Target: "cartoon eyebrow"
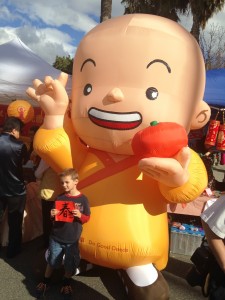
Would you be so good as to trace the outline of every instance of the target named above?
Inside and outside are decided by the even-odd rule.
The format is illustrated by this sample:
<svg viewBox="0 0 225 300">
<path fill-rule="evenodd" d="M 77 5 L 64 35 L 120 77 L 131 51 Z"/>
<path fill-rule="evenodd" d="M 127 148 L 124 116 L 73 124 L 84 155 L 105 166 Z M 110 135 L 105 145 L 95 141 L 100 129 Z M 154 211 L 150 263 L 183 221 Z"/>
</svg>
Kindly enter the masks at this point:
<svg viewBox="0 0 225 300">
<path fill-rule="evenodd" d="M 96 64 L 94 60 L 89 58 L 90 59 L 86 59 L 83 63 L 80 69 L 80 72 L 82 72 L 82 70 L 85 64 L 89 62 L 91 62 L 95 67 L 96 65 Z"/>
<path fill-rule="evenodd" d="M 169 65 L 163 60 L 159 59 L 156 59 L 148 63 L 147 68 L 148 68 L 154 63 L 161 63 L 166 66 L 167 69 L 169 73 L 171 73 L 171 69 Z"/>
</svg>

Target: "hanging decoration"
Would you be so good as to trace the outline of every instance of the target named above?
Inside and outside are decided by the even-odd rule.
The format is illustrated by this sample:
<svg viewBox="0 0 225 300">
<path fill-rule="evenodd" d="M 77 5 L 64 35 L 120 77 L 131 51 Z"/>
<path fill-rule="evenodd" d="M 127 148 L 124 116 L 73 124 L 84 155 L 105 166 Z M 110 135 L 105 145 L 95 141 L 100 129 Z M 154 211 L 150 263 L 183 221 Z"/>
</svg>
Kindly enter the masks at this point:
<svg viewBox="0 0 225 300">
<path fill-rule="evenodd" d="M 217 114 L 216 115 L 215 119 L 211 120 L 210 119 L 208 130 L 206 136 L 205 142 L 205 146 L 208 148 L 216 145 L 216 142 L 219 129 L 220 125 L 220 121 L 218 120 L 217 120 L 220 111 L 218 110 Z"/>
<path fill-rule="evenodd" d="M 9 117 L 12 116 L 17 117 L 25 124 L 33 120 L 34 116 L 34 109 L 31 104 L 27 101 L 18 99 L 9 104 L 8 108 L 7 109 L 7 114 Z"/>
<path fill-rule="evenodd" d="M 218 134 L 216 146 L 216 149 L 221 151 L 225 150 L 225 124 L 224 113 L 224 109 L 222 112 L 222 118 L 223 122 L 224 123 L 220 124 Z"/>
</svg>

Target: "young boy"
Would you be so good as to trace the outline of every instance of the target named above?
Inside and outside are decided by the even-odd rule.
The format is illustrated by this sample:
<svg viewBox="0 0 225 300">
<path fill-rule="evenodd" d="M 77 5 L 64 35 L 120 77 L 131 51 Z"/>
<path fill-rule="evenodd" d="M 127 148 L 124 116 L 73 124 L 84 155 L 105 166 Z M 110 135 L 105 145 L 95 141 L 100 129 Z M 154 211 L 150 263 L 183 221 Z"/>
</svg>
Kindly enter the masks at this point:
<svg viewBox="0 0 225 300">
<path fill-rule="evenodd" d="M 54 207 L 51 211 L 51 217 L 53 220 L 53 226 L 49 241 L 49 255 L 47 259 L 48 264 L 47 265 L 43 281 L 38 284 L 36 290 L 38 299 L 44 294 L 49 285 L 51 276 L 54 269 L 59 268 L 62 264 L 63 258 L 64 256 L 64 268 L 65 270 L 61 292 L 67 300 L 72 296 L 72 289 L 70 283 L 70 279 L 73 275 L 80 262 L 80 257 L 78 244 L 82 229 L 82 224 L 88 221 L 90 217 L 90 210 L 88 200 L 77 188 L 78 180 L 78 174 L 73 168 L 64 170 L 61 174 L 59 174 L 61 182 L 65 192 L 56 198 Z"/>
</svg>

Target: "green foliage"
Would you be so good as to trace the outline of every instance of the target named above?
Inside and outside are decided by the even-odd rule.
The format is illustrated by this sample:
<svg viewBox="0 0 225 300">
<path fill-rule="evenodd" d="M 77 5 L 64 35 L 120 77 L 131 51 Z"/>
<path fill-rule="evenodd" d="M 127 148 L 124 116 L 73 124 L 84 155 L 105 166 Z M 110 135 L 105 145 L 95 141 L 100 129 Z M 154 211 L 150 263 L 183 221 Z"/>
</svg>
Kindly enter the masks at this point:
<svg viewBox="0 0 225 300">
<path fill-rule="evenodd" d="M 184 14 L 187 12 L 188 0 L 171 0 L 167 1 L 163 0 L 145 0 L 141 1 L 137 0 L 122 0 L 121 3 L 124 4 L 125 8 L 125 14 L 140 13 L 144 13 L 162 16 L 173 20 L 177 22 L 180 21 L 179 17 L 179 13 Z"/>
<path fill-rule="evenodd" d="M 191 34 L 196 38 L 197 42 L 199 42 L 200 29 L 204 29 L 209 19 L 214 15 L 223 9 L 225 4 L 225 0 L 141 0 L 143 1 L 135 0 L 122 0 L 121 3 L 125 5 L 125 10 L 124 14 L 140 13 L 144 13 L 162 16 L 173 20 L 174 21 L 179 22 L 179 15 L 188 15 L 190 12 L 193 18 L 193 22 L 191 30 Z"/>
<path fill-rule="evenodd" d="M 53 62 L 53 67 L 66 73 L 72 75 L 73 64 L 73 60 L 70 56 L 69 54 L 67 57 L 63 56 L 64 57 L 56 56 L 56 59 L 54 63 Z"/>
</svg>

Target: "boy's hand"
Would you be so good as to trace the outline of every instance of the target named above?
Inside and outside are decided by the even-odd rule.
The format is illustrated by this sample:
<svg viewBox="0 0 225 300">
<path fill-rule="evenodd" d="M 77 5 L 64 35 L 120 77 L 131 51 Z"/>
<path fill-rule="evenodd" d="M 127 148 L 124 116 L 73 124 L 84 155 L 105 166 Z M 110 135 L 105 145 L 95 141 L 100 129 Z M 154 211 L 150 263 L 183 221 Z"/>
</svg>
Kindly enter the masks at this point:
<svg viewBox="0 0 225 300">
<path fill-rule="evenodd" d="M 57 209 L 51 209 L 51 217 L 55 217 L 59 212 L 59 210 Z"/>
<path fill-rule="evenodd" d="M 72 211 L 72 212 L 75 218 L 76 217 L 81 218 L 81 211 L 80 213 L 79 209 L 75 209 L 73 210 Z"/>
</svg>

